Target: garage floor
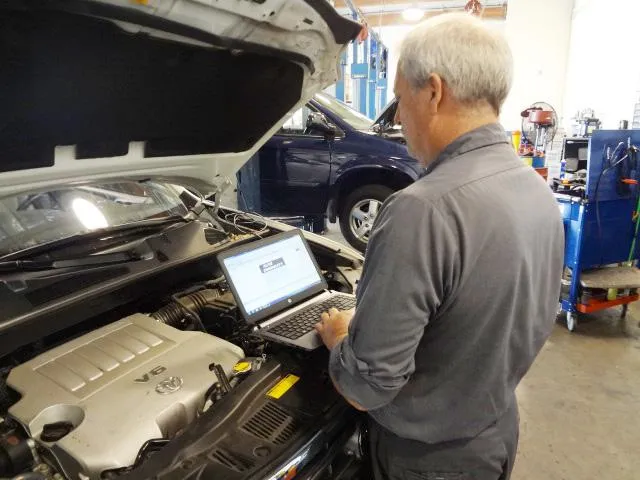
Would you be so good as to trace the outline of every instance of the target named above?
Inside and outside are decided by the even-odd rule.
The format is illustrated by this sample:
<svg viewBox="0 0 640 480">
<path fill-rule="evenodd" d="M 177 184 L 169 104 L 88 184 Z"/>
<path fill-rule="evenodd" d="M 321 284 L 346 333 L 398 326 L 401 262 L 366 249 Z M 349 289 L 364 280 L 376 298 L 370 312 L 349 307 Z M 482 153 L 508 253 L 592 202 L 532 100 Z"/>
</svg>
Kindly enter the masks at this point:
<svg viewBox="0 0 640 480">
<path fill-rule="evenodd" d="M 608 478 L 622 480 L 640 479 L 640 381 L 640 340 L 630 338 L 624 333 L 618 311 L 602 312 L 579 325 L 576 332 L 570 334 L 564 326 L 558 325 L 531 370 L 518 389 L 521 420 L 521 440 L 513 480 L 556 480 Z M 640 308 L 632 307 L 626 321 L 640 323 Z"/>
</svg>

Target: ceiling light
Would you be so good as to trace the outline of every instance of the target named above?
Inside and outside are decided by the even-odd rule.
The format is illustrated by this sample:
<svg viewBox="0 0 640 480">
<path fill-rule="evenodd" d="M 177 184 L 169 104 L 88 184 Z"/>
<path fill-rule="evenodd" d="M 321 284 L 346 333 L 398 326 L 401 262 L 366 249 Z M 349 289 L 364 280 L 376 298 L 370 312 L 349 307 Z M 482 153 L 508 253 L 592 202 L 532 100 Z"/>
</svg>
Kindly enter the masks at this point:
<svg viewBox="0 0 640 480">
<path fill-rule="evenodd" d="M 416 22 L 422 19 L 424 15 L 424 10 L 415 7 L 411 7 L 406 9 L 402 11 L 402 16 L 405 21 L 410 22 Z"/>
</svg>

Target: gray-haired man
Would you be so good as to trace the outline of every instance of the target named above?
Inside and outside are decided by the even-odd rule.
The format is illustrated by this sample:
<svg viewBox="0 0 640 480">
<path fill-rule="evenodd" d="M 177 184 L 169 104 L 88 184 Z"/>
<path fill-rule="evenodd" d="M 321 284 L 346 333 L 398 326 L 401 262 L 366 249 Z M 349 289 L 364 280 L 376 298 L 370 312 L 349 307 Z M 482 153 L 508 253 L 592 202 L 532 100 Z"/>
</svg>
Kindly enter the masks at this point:
<svg viewBox="0 0 640 480">
<path fill-rule="evenodd" d="M 515 390 L 552 330 L 559 295 L 563 246 L 563 228 L 553 196 L 541 177 L 517 158 L 502 127 L 497 123 L 500 109 L 511 86 L 512 56 L 504 39 L 470 16 L 446 15 L 427 21 L 409 34 L 402 46 L 395 91 L 399 103 L 397 115 L 412 153 L 427 167 L 427 176 L 391 197 L 382 208 L 369 241 L 355 312 L 326 312 L 316 327 L 330 351 L 330 373 L 338 391 L 356 408 L 369 411 L 372 459 L 375 479 L 497 480 L 510 478 L 518 442 L 518 415 Z"/>
</svg>

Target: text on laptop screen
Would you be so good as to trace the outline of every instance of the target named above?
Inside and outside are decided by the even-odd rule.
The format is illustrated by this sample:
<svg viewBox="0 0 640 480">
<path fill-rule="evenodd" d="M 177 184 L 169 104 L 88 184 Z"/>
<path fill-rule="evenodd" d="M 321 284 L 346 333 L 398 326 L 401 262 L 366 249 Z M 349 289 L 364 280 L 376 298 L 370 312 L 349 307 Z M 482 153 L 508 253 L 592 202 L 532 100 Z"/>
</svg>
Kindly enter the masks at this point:
<svg viewBox="0 0 640 480">
<path fill-rule="evenodd" d="M 229 276 L 235 287 L 239 299 L 248 315 L 252 315 L 294 295 L 319 284 L 322 280 L 300 236 L 293 236 L 258 248 L 248 252 L 240 253 L 223 260 Z"/>
</svg>

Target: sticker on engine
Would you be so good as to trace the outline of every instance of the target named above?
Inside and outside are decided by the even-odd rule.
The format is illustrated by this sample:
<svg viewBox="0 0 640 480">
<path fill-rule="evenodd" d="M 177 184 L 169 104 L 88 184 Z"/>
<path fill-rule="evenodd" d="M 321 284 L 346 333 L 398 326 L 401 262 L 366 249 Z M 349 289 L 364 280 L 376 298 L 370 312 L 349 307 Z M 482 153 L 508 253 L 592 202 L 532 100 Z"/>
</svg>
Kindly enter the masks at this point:
<svg viewBox="0 0 640 480">
<path fill-rule="evenodd" d="M 299 381 L 300 377 L 290 374 L 289 374 L 281 380 L 271 389 L 267 392 L 267 396 L 275 399 L 279 399 L 288 391 Z"/>
</svg>

